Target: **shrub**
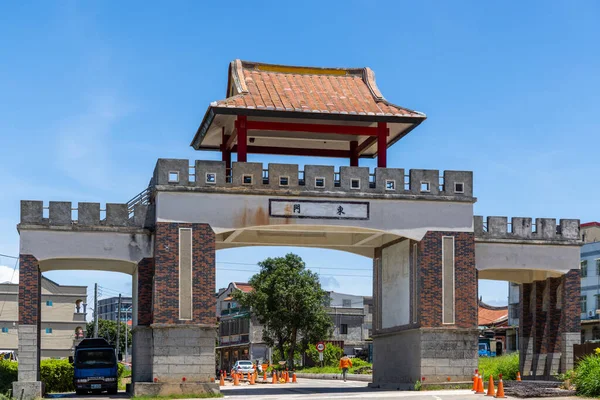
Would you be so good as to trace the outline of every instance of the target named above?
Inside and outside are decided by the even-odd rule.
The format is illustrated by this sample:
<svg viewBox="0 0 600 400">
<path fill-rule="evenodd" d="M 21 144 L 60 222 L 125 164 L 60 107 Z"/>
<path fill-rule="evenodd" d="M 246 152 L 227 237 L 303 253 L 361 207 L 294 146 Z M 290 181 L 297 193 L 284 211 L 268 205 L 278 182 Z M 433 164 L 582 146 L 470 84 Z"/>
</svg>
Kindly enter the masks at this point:
<svg viewBox="0 0 600 400">
<path fill-rule="evenodd" d="M 484 374 L 483 378 L 484 382 L 488 381 L 491 374 L 496 380 L 501 373 L 503 376 L 503 380 L 512 380 L 516 379 L 517 373 L 519 370 L 519 356 L 517 352 L 496 357 L 483 357 L 479 358 L 479 372 Z"/>
<path fill-rule="evenodd" d="M 600 357 L 595 355 L 588 355 L 579 361 L 574 373 L 573 383 L 575 384 L 577 393 L 587 397 L 595 397 L 600 395 Z"/>
<path fill-rule="evenodd" d="M 17 380 L 18 374 L 18 363 L 4 360 L 0 360 L 0 393 L 6 393 L 10 390 L 12 390 L 12 383 Z"/>
<path fill-rule="evenodd" d="M 73 365 L 68 362 L 68 360 L 61 360 L 47 359 L 41 361 L 40 369 L 41 379 L 45 384 L 47 392 L 70 392 L 75 390 L 73 382 L 74 372 Z"/>
<path fill-rule="evenodd" d="M 323 352 L 323 360 L 324 366 L 339 366 L 339 361 L 343 354 L 343 350 L 341 348 L 334 345 L 330 343 L 327 343 Z M 315 346 L 312 344 L 306 352 L 306 354 L 316 363 L 314 364 L 319 364 L 319 355 L 317 350 Z M 353 365 L 355 359 L 353 359 Z"/>
</svg>

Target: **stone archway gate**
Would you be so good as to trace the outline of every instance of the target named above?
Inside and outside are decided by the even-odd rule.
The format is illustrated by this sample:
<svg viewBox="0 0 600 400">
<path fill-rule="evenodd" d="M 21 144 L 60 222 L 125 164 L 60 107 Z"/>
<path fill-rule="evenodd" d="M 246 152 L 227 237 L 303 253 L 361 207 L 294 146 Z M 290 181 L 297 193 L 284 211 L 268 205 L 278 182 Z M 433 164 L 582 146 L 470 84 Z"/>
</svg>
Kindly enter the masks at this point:
<svg viewBox="0 0 600 400">
<path fill-rule="evenodd" d="M 573 364 L 567 346 L 579 332 L 578 323 L 570 304 L 579 304 L 575 281 L 578 271 L 579 221 L 569 220 L 539 220 L 534 231 L 514 219 L 510 230 L 505 219 L 489 219 L 485 230 L 482 218 L 474 218 L 472 173 L 467 171 L 405 170 L 378 167 L 372 175 L 368 168 L 357 167 L 307 166 L 300 172 L 297 165 L 282 164 L 234 163 L 230 171 L 224 162 L 159 159 L 149 188 L 129 204 L 107 204 L 103 211 L 98 203 L 49 202 L 47 217 L 42 201 L 22 201 L 20 222 L 19 377 L 13 388 L 26 399 L 37 397 L 43 392 L 39 374 L 40 272 L 58 269 L 96 269 L 118 271 L 134 275 L 133 381 L 135 394 L 151 393 L 194 392 L 214 390 L 216 318 L 215 311 L 215 250 L 225 248 L 262 245 L 302 246 L 343 250 L 374 259 L 374 386 L 404 387 L 425 376 L 430 380 L 470 380 L 477 363 L 477 278 L 484 278 L 514 280 L 523 284 L 525 299 L 521 318 L 524 350 L 538 373 L 541 358 L 553 368 L 558 358 L 561 371 Z"/>
</svg>

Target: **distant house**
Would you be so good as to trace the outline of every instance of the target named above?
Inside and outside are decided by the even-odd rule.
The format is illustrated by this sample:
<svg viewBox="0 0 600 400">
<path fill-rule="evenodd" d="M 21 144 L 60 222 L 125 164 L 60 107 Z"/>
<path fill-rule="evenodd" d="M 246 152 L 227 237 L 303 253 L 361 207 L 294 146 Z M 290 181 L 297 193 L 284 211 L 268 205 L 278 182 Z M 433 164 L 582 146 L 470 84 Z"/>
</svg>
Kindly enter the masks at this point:
<svg viewBox="0 0 600 400">
<path fill-rule="evenodd" d="M 64 358 L 72 354 L 74 340 L 82 338 L 85 331 L 86 319 L 86 312 L 87 286 L 62 286 L 47 278 L 42 276 L 41 317 L 41 358 Z M 0 350 L 18 350 L 18 299 L 19 285 L 11 283 L 1 283 L 0 288 Z"/>
<path fill-rule="evenodd" d="M 217 294 L 217 316 L 219 320 L 219 337 L 217 349 L 218 368 L 229 370 L 237 360 L 248 360 L 257 361 L 272 360 L 272 351 L 262 339 L 263 328 L 249 310 L 239 306 L 233 298 L 233 293 L 237 290 L 249 293 L 252 289 L 248 283 L 236 282 L 231 282 L 227 287 L 219 290 Z M 372 298 L 335 292 L 331 291 L 326 307 L 334 325 L 332 336 L 327 340 L 342 346 L 347 354 L 351 355 L 367 350 L 372 327 Z"/>
<path fill-rule="evenodd" d="M 495 352 L 499 350 L 501 353 L 507 350 L 510 351 L 507 346 L 507 339 L 510 334 L 512 334 L 513 329 L 509 327 L 508 323 L 509 317 L 509 306 L 492 306 L 484 303 L 480 297 L 478 311 L 478 325 L 481 337 L 486 337 L 502 343 L 500 349 L 493 348 Z"/>
</svg>

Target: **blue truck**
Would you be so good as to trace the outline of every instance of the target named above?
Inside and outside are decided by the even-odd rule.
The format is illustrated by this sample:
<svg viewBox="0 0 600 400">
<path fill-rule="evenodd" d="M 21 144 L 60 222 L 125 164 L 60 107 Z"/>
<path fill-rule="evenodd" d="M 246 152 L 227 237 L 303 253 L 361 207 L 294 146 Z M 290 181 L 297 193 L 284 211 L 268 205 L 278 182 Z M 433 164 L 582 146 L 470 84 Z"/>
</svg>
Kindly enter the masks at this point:
<svg viewBox="0 0 600 400">
<path fill-rule="evenodd" d="M 478 352 L 479 357 L 497 357 L 498 345 L 495 339 L 491 338 L 479 337 Z"/>
<path fill-rule="evenodd" d="M 118 390 L 118 359 L 115 348 L 104 339 L 99 338 L 97 339 L 83 339 L 79 345 L 75 348 L 74 356 L 68 358 L 74 367 L 74 384 L 77 394 L 84 394 L 90 392 L 100 392 L 105 391 L 111 394 L 116 394 Z"/>
</svg>

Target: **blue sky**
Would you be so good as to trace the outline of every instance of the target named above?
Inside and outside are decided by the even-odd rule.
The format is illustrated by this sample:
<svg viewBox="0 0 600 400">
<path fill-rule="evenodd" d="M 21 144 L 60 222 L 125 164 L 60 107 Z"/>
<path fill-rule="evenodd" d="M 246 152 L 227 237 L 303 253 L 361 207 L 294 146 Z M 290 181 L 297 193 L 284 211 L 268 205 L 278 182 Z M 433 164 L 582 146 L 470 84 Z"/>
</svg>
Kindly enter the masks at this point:
<svg viewBox="0 0 600 400">
<path fill-rule="evenodd" d="M 600 166 L 596 153 L 599 146 L 600 68 L 600 2 L 584 1 L 541 2 L 415 2 L 393 1 L 296 2 L 293 6 L 278 2 L 74 2 L 3 2 L 0 9 L 0 254 L 18 255 L 19 199 L 124 202 L 146 187 L 157 158 L 219 158 L 218 154 L 195 152 L 188 146 L 210 102 L 224 97 L 228 63 L 235 58 L 283 64 L 352 67 L 369 66 L 375 71 L 379 87 L 389 101 L 427 113 L 429 119 L 389 151 L 389 167 L 473 170 L 477 214 L 598 220 Z M 367 295 L 371 293 L 371 261 L 355 255 L 323 250 L 293 249 L 319 272 L 327 289 Z M 291 250 L 279 248 L 255 248 L 222 251 L 217 253 L 217 287 L 224 287 L 230 280 L 244 281 L 257 269 L 250 264 Z M 132 291 L 128 275 L 73 272 L 51 272 L 48 276 L 62 283 L 99 285 L 125 293 Z M 491 303 L 506 302 L 506 285 L 481 281 L 480 294 Z M 309 163 L 338 161 L 249 156 L 249 160 Z M 0 265 L 13 266 L 13 260 L 0 257 Z M 372 160 L 361 164 L 375 167 Z"/>
</svg>

